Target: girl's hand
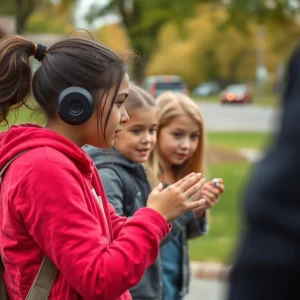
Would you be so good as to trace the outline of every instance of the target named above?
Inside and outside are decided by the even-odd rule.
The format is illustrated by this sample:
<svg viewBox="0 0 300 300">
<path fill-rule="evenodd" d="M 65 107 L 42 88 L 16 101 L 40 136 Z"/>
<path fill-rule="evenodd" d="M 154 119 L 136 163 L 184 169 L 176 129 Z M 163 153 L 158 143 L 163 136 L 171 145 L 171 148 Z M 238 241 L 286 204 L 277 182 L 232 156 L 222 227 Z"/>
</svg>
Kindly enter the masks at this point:
<svg viewBox="0 0 300 300">
<path fill-rule="evenodd" d="M 161 183 L 153 189 L 148 198 L 147 207 L 151 208 L 155 210 L 161 214 L 166 220 L 169 223 L 176 219 L 190 210 L 204 207 L 206 203 L 206 199 L 198 199 L 195 201 L 191 201 L 191 198 L 204 186 L 205 180 L 200 173 L 196 174 L 192 173 L 175 183 L 171 185 L 164 189 Z"/>
<path fill-rule="evenodd" d="M 225 188 L 222 178 L 215 178 L 214 180 L 210 181 L 203 185 L 202 189 L 196 194 L 195 193 L 194 197 L 196 200 L 202 198 L 206 199 L 207 201 L 204 209 L 198 208 L 194 210 L 195 213 L 197 218 L 200 219 L 203 215 L 205 212 L 205 210 L 210 208 L 214 206 L 219 201 L 220 197 L 220 195 L 224 192 Z"/>
</svg>

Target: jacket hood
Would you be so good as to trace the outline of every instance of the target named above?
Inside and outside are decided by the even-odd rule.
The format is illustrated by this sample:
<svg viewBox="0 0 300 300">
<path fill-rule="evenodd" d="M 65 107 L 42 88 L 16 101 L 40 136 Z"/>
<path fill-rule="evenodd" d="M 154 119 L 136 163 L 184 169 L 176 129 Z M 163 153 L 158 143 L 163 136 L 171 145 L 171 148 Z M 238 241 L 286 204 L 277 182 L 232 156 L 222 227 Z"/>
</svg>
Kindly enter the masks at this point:
<svg viewBox="0 0 300 300">
<path fill-rule="evenodd" d="M 97 168 L 103 165 L 112 164 L 118 164 L 127 168 L 133 169 L 140 168 L 141 164 L 133 162 L 129 160 L 119 153 L 115 148 L 107 149 L 102 149 L 94 147 L 90 145 L 84 145 L 83 148 L 90 157 L 94 162 Z"/>
<path fill-rule="evenodd" d="M 91 174 L 93 171 L 93 163 L 92 161 L 81 148 L 71 141 L 55 132 L 35 124 L 25 123 L 27 124 L 13 125 L 6 131 L 0 133 L 0 170 L 4 167 L 6 163 L 21 152 L 35 148 L 42 147 L 50 147 L 57 150 L 65 155 L 74 162 L 78 169 L 84 174 Z"/>
</svg>

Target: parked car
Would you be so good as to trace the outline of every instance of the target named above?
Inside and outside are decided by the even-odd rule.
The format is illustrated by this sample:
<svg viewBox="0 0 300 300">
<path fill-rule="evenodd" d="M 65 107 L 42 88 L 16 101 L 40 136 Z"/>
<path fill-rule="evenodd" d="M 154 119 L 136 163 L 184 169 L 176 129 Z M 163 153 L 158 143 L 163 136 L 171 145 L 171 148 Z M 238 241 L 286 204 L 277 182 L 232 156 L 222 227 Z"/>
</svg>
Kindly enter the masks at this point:
<svg viewBox="0 0 300 300">
<path fill-rule="evenodd" d="M 193 91 L 194 94 L 201 97 L 206 97 L 219 94 L 221 89 L 218 83 L 216 82 L 206 82 L 208 83 L 203 83 L 196 87 Z"/>
<path fill-rule="evenodd" d="M 160 75 L 158 76 L 150 76 L 146 78 L 145 79 L 142 84 L 142 87 L 155 97 L 159 96 L 160 94 L 166 91 L 180 92 L 186 94 L 188 94 L 188 90 L 187 86 L 181 77 L 173 75 Z"/>
<path fill-rule="evenodd" d="M 220 102 L 224 104 L 227 103 L 252 103 L 252 93 L 250 89 L 247 85 L 243 84 L 234 84 L 226 87 L 226 89 L 221 92 L 220 95 Z"/>
</svg>

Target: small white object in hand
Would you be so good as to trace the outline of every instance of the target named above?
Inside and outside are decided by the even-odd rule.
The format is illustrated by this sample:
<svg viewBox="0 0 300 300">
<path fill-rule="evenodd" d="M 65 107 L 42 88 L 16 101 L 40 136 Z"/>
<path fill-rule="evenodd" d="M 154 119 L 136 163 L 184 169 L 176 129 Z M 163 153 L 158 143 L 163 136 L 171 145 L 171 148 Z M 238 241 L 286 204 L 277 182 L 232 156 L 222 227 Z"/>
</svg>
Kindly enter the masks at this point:
<svg viewBox="0 0 300 300">
<path fill-rule="evenodd" d="M 213 181 L 213 186 L 216 187 L 217 187 L 218 183 L 218 178 L 214 178 Z"/>
</svg>

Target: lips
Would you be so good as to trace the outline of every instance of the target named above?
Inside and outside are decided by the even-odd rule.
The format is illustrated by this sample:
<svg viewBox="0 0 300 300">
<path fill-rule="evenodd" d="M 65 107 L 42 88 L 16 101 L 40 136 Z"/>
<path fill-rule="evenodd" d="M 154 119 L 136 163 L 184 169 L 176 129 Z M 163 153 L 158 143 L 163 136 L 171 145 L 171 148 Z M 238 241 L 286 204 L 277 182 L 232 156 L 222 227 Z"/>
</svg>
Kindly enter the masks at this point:
<svg viewBox="0 0 300 300">
<path fill-rule="evenodd" d="M 149 153 L 150 149 L 150 148 L 145 149 L 147 148 L 143 149 L 138 149 L 137 151 L 142 155 L 147 155 Z"/>
<path fill-rule="evenodd" d="M 116 134 L 120 132 L 122 129 L 117 129 L 115 132 Z"/>
<path fill-rule="evenodd" d="M 179 158 L 183 159 L 187 157 L 189 155 L 187 154 L 178 153 L 176 154 Z"/>
</svg>

